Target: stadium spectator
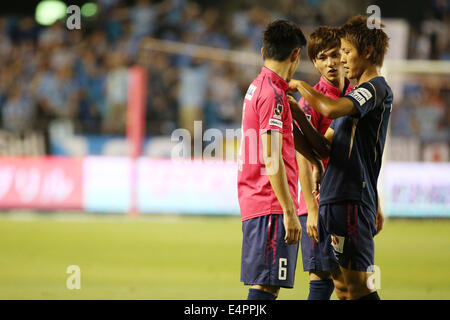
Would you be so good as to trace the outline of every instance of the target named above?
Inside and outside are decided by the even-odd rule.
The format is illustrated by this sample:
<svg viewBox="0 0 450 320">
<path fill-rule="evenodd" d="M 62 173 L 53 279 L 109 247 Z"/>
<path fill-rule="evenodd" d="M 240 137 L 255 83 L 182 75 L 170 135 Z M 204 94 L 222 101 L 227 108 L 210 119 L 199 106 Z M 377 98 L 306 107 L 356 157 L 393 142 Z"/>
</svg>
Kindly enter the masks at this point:
<svg viewBox="0 0 450 320">
<path fill-rule="evenodd" d="M 24 17 L 19 20 L 17 28 L 14 31 L 12 35 L 12 40 L 17 43 L 20 42 L 29 41 L 33 43 L 37 42 L 37 37 L 38 33 L 37 31 L 37 27 L 32 17 Z"/>
<path fill-rule="evenodd" d="M 445 106 L 441 94 L 441 89 L 439 79 L 433 78 L 423 79 L 423 86 L 421 103 L 421 107 L 415 108 L 415 116 L 418 120 L 420 136 L 423 140 L 428 141 L 443 140 L 448 138 L 448 127 L 446 128 L 442 126 L 443 122 L 442 121 L 445 117 Z"/>
<path fill-rule="evenodd" d="M 101 64 L 97 65 L 95 55 L 89 50 L 84 50 L 78 63 L 78 79 L 81 88 L 80 97 L 80 103 L 77 115 L 78 123 L 80 131 L 84 133 L 100 133 L 101 120 L 101 116 L 106 110 L 105 90 L 106 74 L 104 66 Z"/>
<path fill-rule="evenodd" d="M 108 70 L 106 76 L 106 86 L 105 90 L 106 98 L 106 109 L 103 115 L 103 119 L 102 128 L 104 133 L 117 134 L 125 134 L 126 118 L 127 95 L 128 83 L 128 72 L 126 67 L 124 54 L 120 52 L 115 52 L 107 55 L 107 66 Z"/>
<path fill-rule="evenodd" d="M 176 92 L 178 84 L 178 74 L 176 69 L 170 67 L 170 61 L 168 55 L 161 53 L 151 52 L 147 54 L 142 54 L 139 61 L 141 66 L 147 70 L 148 85 L 147 86 L 147 95 L 146 130 L 147 134 L 163 134 L 170 135 L 172 131 L 178 127 L 177 121 L 178 99 Z"/>
<path fill-rule="evenodd" d="M 391 124 L 392 134 L 400 136 L 410 136 L 414 135 L 418 136 L 419 132 L 419 127 L 414 110 L 418 107 L 416 100 L 412 99 L 410 96 L 406 96 L 402 101 L 398 103 L 392 111 Z"/>
<path fill-rule="evenodd" d="M 139 39 L 146 36 L 152 36 L 154 32 L 156 19 L 158 13 L 156 8 L 150 0 L 138 0 L 135 6 L 131 10 L 131 20 L 133 24 L 133 36 L 139 38 Z"/>
<path fill-rule="evenodd" d="M 39 49 L 44 50 L 51 48 L 51 46 L 62 43 L 64 40 L 64 28 L 62 24 L 58 22 L 56 22 L 49 27 L 43 29 L 40 33 L 38 37 L 38 39 Z"/>
<path fill-rule="evenodd" d="M 235 71 L 231 65 L 227 63 L 216 63 L 212 65 L 209 86 L 207 107 L 205 111 L 206 121 L 207 126 L 210 127 L 223 129 L 230 128 L 237 125 L 240 119 L 242 106 L 241 105 L 242 93 L 236 80 L 237 76 Z"/>
<path fill-rule="evenodd" d="M 165 0 L 160 4 L 159 9 L 160 9 L 159 14 L 164 17 L 160 17 L 160 24 L 168 27 L 177 25 L 179 23 L 183 13 L 183 11 L 187 4 L 187 0 Z"/>
<path fill-rule="evenodd" d="M 53 72 L 47 72 L 39 79 L 38 90 L 38 97 L 40 101 L 40 106 L 43 110 L 45 114 L 52 118 L 55 117 L 73 119 L 77 110 L 79 98 L 79 89 L 80 89 L 73 76 L 73 70 L 71 65 L 61 67 L 57 70 Z"/>
<path fill-rule="evenodd" d="M 23 133 L 32 129 L 33 129 L 33 125 L 35 112 L 33 103 L 26 95 L 22 94 L 20 86 L 13 86 L 9 91 L 6 101 L 4 103 L 2 110 L 2 125 L 4 129 L 14 133 Z"/>
<path fill-rule="evenodd" d="M 181 127 L 190 131 L 192 138 L 194 133 L 194 121 L 203 121 L 203 107 L 206 100 L 206 93 L 208 82 L 209 67 L 205 62 L 200 59 L 194 58 L 189 66 L 181 68 L 180 73 L 180 80 L 178 96 L 179 112 L 179 123 Z"/>
</svg>

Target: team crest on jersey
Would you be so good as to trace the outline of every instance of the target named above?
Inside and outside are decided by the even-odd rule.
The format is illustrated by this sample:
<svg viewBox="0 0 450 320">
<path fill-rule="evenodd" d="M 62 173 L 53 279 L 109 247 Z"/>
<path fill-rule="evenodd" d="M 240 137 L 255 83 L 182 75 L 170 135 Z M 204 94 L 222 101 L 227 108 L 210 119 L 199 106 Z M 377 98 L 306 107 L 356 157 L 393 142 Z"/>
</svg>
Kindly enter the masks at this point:
<svg viewBox="0 0 450 320">
<path fill-rule="evenodd" d="M 250 100 L 252 99 L 254 93 L 257 88 L 255 85 L 251 84 L 250 85 L 246 93 L 245 98 L 245 99 Z"/>
<path fill-rule="evenodd" d="M 281 104 L 277 104 L 275 108 L 274 109 L 274 113 L 273 117 L 277 119 L 281 119 L 281 117 L 283 110 L 283 105 Z"/>
</svg>

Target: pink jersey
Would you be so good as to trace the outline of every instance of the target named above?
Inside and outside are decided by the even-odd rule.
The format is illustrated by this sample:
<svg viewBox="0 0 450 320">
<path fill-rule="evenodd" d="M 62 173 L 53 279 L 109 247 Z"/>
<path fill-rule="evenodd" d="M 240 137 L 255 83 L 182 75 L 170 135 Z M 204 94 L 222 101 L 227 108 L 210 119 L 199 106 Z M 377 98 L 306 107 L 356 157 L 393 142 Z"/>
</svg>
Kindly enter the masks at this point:
<svg viewBox="0 0 450 320">
<path fill-rule="evenodd" d="M 274 130 L 282 133 L 282 154 L 290 192 L 297 211 L 298 211 L 298 167 L 295 153 L 293 133 L 293 121 L 285 91 L 290 87 L 287 82 L 268 68 L 263 67 L 260 74 L 254 80 L 249 87 L 244 99 L 242 122 L 242 131 L 241 148 L 239 153 L 238 192 L 242 221 L 256 217 L 271 214 L 283 214 L 282 208 L 272 188 L 265 169 L 261 139 L 261 135 L 269 130 Z"/>
<path fill-rule="evenodd" d="M 331 124 L 332 120 L 325 117 L 320 114 L 313 109 L 303 97 L 300 98 L 299 104 L 302 109 L 310 121 L 313 126 L 317 129 L 320 134 L 324 135 L 327 130 Z M 338 88 L 330 84 L 321 76 L 320 80 L 313 88 L 327 96 L 335 100 L 343 95 Z M 308 213 L 304 197 L 302 191 L 300 194 L 299 215 L 304 215 Z M 346 77 L 345 82 L 345 94 L 353 90 L 353 86 L 350 84 L 348 79 Z M 323 160 L 324 167 L 326 168 L 329 160 L 328 158 Z"/>
</svg>

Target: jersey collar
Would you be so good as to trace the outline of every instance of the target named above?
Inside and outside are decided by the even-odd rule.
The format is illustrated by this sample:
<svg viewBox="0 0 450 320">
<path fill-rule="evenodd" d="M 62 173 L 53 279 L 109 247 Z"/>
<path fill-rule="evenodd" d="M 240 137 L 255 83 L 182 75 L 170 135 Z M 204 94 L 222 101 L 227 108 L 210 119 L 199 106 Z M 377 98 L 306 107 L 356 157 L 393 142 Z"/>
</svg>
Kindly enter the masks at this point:
<svg viewBox="0 0 450 320">
<path fill-rule="evenodd" d="M 264 66 L 263 65 L 261 72 L 261 73 L 271 76 L 271 81 L 279 88 L 284 92 L 288 90 L 289 88 L 289 83 L 287 82 L 272 70 Z"/>
<path fill-rule="evenodd" d="M 345 80 L 344 91 L 342 94 L 338 88 L 330 84 L 325 80 L 323 76 L 321 76 L 320 81 L 320 86 L 326 88 L 328 93 L 330 93 L 334 96 L 336 97 L 340 97 L 341 95 L 345 95 L 346 92 L 350 84 L 350 82 L 346 77 Z"/>
</svg>

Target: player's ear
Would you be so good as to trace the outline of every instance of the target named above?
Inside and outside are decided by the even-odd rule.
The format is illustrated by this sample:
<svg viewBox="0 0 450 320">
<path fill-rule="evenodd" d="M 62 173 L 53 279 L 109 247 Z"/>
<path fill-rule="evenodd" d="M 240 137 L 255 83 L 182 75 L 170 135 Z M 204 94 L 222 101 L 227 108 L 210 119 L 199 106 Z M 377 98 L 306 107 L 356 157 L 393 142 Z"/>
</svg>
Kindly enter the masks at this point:
<svg viewBox="0 0 450 320">
<path fill-rule="evenodd" d="M 296 61 L 299 57 L 300 56 L 301 48 L 297 48 L 296 50 L 295 48 L 291 54 L 291 62 L 292 62 Z"/>
<path fill-rule="evenodd" d="M 372 46 L 370 46 L 366 48 L 365 51 L 364 57 L 366 60 L 370 60 L 368 59 L 373 55 L 374 51 L 374 47 Z"/>
</svg>

